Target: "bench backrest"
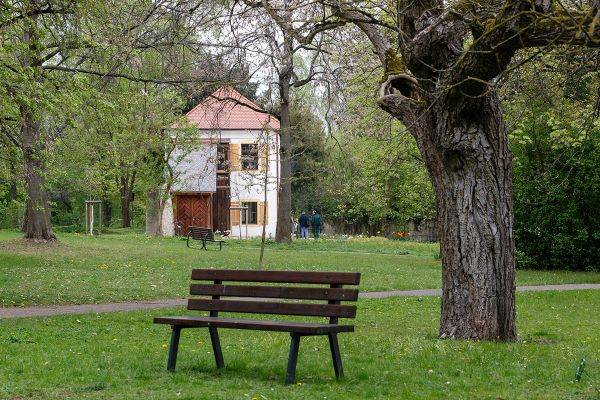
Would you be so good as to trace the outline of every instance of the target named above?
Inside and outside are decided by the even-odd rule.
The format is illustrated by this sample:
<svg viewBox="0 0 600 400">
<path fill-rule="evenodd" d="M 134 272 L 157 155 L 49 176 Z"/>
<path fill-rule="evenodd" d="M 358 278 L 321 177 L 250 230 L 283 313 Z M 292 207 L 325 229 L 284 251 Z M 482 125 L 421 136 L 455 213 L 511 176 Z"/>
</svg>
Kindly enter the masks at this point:
<svg viewBox="0 0 600 400">
<path fill-rule="evenodd" d="M 203 227 L 189 226 L 188 236 L 194 239 L 200 240 L 204 239 L 209 240 L 214 240 L 214 235 L 212 229 Z"/>
<path fill-rule="evenodd" d="M 337 323 L 337 318 L 354 318 L 356 314 L 356 306 L 342 305 L 341 301 L 356 301 L 358 297 L 358 289 L 343 288 L 343 285 L 358 285 L 360 281 L 360 273 L 346 272 L 315 272 L 239 270 L 221 269 L 193 269 L 191 280 L 212 281 L 212 284 L 191 284 L 190 295 L 210 296 L 213 298 L 189 298 L 188 309 L 193 310 L 210 311 L 212 316 L 217 316 L 219 312 L 253 313 L 329 317 L 331 323 Z M 312 285 L 328 285 L 325 287 L 303 286 L 273 286 L 272 283 Z M 256 298 L 256 300 L 224 300 L 220 297 L 243 297 Z M 305 300 L 302 302 L 284 302 L 269 299 L 286 299 Z M 224 282 L 233 282 L 237 284 L 229 285 Z M 259 285 L 255 283 L 265 283 L 270 285 Z M 240 282 L 251 283 L 253 284 L 240 284 Z M 310 302 L 314 300 L 322 303 Z"/>
</svg>

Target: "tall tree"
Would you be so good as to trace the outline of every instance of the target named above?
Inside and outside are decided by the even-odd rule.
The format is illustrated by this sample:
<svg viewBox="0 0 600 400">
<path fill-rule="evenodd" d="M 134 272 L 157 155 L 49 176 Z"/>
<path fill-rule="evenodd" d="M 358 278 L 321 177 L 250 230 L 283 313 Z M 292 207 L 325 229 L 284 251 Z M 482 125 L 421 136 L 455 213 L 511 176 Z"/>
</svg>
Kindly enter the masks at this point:
<svg viewBox="0 0 600 400">
<path fill-rule="evenodd" d="M 549 0 L 511 0 L 481 3 L 473 1 L 445 2 L 441 0 L 408 1 L 399 0 L 388 15 L 395 15 L 394 24 L 380 18 L 365 5 L 353 3 L 327 2 L 342 18 L 355 24 L 367 35 L 385 71 L 377 104 L 405 124 L 416 140 L 434 187 L 440 229 L 443 289 L 440 336 L 495 340 L 516 340 L 515 307 L 515 249 L 513 235 L 512 165 L 507 133 L 494 83 L 506 70 L 518 49 L 562 44 L 592 46 L 600 46 L 600 25 L 598 21 L 598 3 L 590 1 L 568 3 Z M 381 28 L 397 31 L 398 45 L 392 46 Z"/>
<path fill-rule="evenodd" d="M 49 142 L 49 122 L 44 112 L 48 105 L 53 93 L 42 71 L 43 64 L 56 54 L 49 44 L 53 39 L 61 34 L 68 35 L 69 28 L 60 28 L 59 25 L 67 20 L 75 13 L 76 8 L 73 2 L 64 2 L 58 1 L 52 4 L 46 2 L 26 1 L 2 3 L 0 26 L 0 35 L 2 66 L 2 75 L 8 79 L 3 82 L 7 93 L 13 100 L 5 112 L 12 113 L 14 118 L 20 122 L 19 138 L 14 142 L 22 150 L 26 197 L 26 204 L 23 228 L 26 238 L 46 241 L 55 239 L 50 222 L 50 214 L 45 186 L 45 151 Z M 54 37 L 49 38 L 48 32 L 56 33 Z"/>
<path fill-rule="evenodd" d="M 202 52 L 204 45 L 196 39 L 196 28 L 210 30 L 219 15 L 224 9 L 220 1 L 161 0 L 157 1 L 136 0 L 128 2 L 53 0 L 1 1 L 0 6 L 0 74 L 2 81 L 2 95 L 9 105 L 0 111 L 0 121 L 12 120 L 18 122 L 21 128 L 18 137 L 6 129 L 2 131 L 22 152 L 27 204 L 23 228 L 27 238 L 38 240 L 55 240 L 51 225 L 46 186 L 47 162 L 54 141 L 70 123 L 74 115 L 59 115 L 62 110 L 66 114 L 77 114 L 77 108 L 68 109 L 60 99 L 59 94 L 70 93 L 68 83 L 75 81 L 78 74 L 93 76 L 102 81 L 117 78 L 137 82 L 180 85 L 207 80 L 205 76 L 192 75 L 186 56 L 178 57 L 186 51 Z M 130 67 L 132 61 L 148 50 L 160 54 L 162 69 L 158 77 L 136 76 Z M 131 185 L 122 185 L 127 199 Z M 175 48 L 185 50 L 171 52 Z"/>
<path fill-rule="evenodd" d="M 384 70 L 378 101 L 379 106 L 403 123 L 414 137 L 430 176 L 435 193 L 443 269 L 442 278 L 442 307 L 439 333 L 441 337 L 501 340 L 516 340 L 515 305 L 515 249 L 513 233 L 512 164 L 507 132 L 502 116 L 499 99 L 494 86 L 498 79 L 508 68 L 513 57 L 520 49 L 562 45 L 599 47 L 600 43 L 599 5 L 597 1 L 561 2 L 550 0 L 510 0 L 480 3 L 475 1 L 411 0 L 361 2 L 320 0 L 323 7 L 322 20 L 329 19 L 331 14 L 359 28 L 368 38 Z M 396 43 L 392 46 L 390 38 L 395 36 Z"/>
<path fill-rule="evenodd" d="M 280 119 L 279 143 L 280 162 L 276 238 L 276 242 L 291 242 L 290 218 L 292 211 L 292 161 L 293 157 L 292 140 L 294 126 L 291 117 L 291 91 L 310 83 L 323 69 L 318 67 L 322 62 L 322 49 L 326 40 L 324 34 L 327 30 L 337 27 L 341 23 L 328 19 L 311 19 L 320 14 L 320 7 L 314 3 L 298 0 L 268 1 L 243 0 L 250 10 L 263 9 L 262 19 L 257 19 L 254 23 L 263 22 L 260 30 L 264 33 L 260 38 L 265 42 L 258 45 L 262 54 L 266 53 L 261 47 L 266 46 L 269 50 L 267 57 L 275 71 L 279 102 L 278 106 Z M 299 77 L 300 73 L 296 58 L 307 57 L 310 61 L 304 77 Z M 293 28 L 299 17 L 306 22 L 300 29 Z"/>
</svg>

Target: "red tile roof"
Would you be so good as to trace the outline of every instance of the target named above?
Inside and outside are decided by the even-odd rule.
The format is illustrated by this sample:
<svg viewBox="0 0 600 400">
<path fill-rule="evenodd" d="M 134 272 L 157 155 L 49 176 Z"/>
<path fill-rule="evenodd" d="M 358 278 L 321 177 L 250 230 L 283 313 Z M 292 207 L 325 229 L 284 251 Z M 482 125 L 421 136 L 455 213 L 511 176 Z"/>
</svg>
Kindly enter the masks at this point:
<svg viewBox="0 0 600 400">
<path fill-rule="evenodd" d="M 280 129 L 280 123 L 278 119 L 266 112 L 259 112 L 263 110 L 254 103 L 229 86 L 222 86 L 205 100 L 199 104 L 184 116 L 191 124 L 196 126 L 200 129 L 213 130 L 253 129 L 260 130 L 267 126 L 273 129 Z"/>
</svg>

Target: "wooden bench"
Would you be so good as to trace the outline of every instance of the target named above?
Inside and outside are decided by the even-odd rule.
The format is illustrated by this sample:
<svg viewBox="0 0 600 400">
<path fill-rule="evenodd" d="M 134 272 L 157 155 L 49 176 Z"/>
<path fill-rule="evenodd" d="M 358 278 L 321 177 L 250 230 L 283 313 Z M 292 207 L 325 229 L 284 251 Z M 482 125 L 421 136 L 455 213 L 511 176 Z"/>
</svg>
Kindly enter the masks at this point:
<svg viewBox="0 0 600 400">
<path fill-rule="evenodd" d="M 214 238 L 214 234 L 211 228 L 199 227 L 194 226 L 190 226 L 188 231 L 187 242 L 186 242 L 188 249 L 190 246 L 190 239 L 202 241 L 202 249 L 208 250 L 206 246 L 206 242 L 212 242 L 219 243 L 219 250 L 223 249 L 222 248 L 223 240 L 218 240 Z"/>
<path fill-rule="evenodd" d="M 187 308 L 191 310 L 210 311 L 209 316 L 171 316 L 154 318 L 154 323 L 171 325 L 172 331 L 167 366 L 167 370 L 174 372 L 175 368 L 181 328 L 207 327 L 209 332 L 217 368 L 225 367 L 217 328 L 227 328 L 272 331 L 288 332 L 292 335 L 285 381 L 286 385 L 294 383 L 299 345 L 301 336 L 328 335 L 336 378 L 343 378 L 343 367 L 337 337 L 338 333 L 354 331 L 354 325 L 338 324 L 338 318 L 354 318 L 356 313 L 356 305 L 340 305 L 341 301 L 356 301 L 358 297 L 358 289 L 343 288 L 343 285 L 359 285 L 360 273 L 344 272 L 315 272 L 238 270 L 193 269 L 191 280 L 213 281 L 209 284 L 191 284 L 190 294 L 205 296 L 204 298 L 189 298 Z M 219 316 L 219 312 L 274 314 L 293 316 L 328 317 L 325 323 L 272 320 L 266 319 L 224 318 Z M 292 285 L 278 286 L 269 285 L 225 284 L 225 282 L 236 282 L 326 285 L 321 287 Z M 234 297 L 234 299 L 221 299 L 221 297 Z M 279 301 L 282 299 L 294 299 L 291 301 Z"/>
</svg>

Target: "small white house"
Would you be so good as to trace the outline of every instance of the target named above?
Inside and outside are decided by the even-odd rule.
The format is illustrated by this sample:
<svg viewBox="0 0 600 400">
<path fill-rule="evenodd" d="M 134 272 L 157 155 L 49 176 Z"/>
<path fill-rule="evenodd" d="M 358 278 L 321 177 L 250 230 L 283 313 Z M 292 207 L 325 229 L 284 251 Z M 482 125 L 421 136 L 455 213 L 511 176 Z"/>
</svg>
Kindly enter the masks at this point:
<svg viewBox="0 0 600 400">
<path fill-rule="evenodd" d="M 230 231 L 232 237 L 253 237 L 262 235 L 263 220 L 266 224 L 266 234 L 274 237 L 276 229 L 277 203 L 277 191 L 279 179 L 278 147 L 279 143 L 278 131 L 280 124 L 276 118 L 266 112 L 231 87 L 222 87 L 184 116 L 188 124 L 199 129 L 199 146 L 192 146 L 192 150 L 176 148 L 171 157 L 171 164 L 177 178 L 171 189 L 171 203 L 164 208 L 163 221 L 164 233 L 186 235 L 189 226 L 204 226 L 223 232 Z M 172 128 L 177 129 L 177 123 Z"/>
</svg>

